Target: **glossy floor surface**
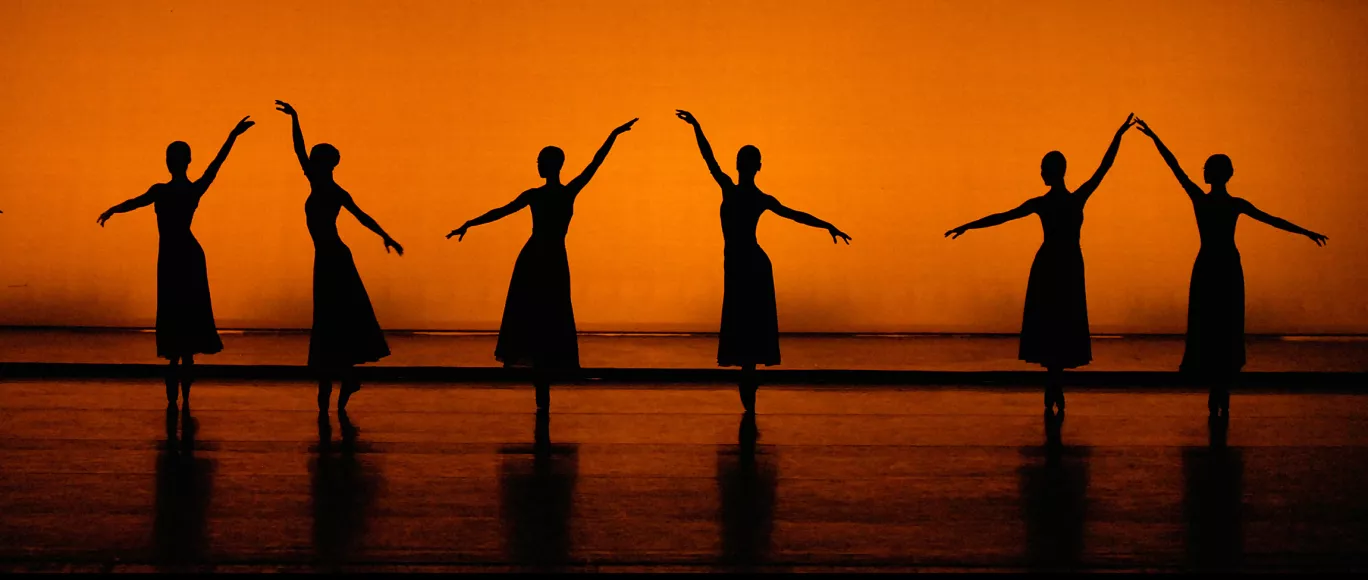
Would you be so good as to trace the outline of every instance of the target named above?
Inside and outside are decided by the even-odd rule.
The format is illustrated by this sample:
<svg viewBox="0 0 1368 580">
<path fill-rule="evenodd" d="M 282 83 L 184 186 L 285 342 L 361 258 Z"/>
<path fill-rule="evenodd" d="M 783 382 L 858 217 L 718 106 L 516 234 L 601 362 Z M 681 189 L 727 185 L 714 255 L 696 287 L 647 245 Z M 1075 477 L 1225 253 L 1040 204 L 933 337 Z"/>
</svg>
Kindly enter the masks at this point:
<svg viewBox="0 0 1368 580">
<path fill-rule="evenodd" d="M 367 384 L 343 418 L 334 410 L 320 422 L 310 384 L 206 382 L 195 387 L 191 413 L 167 412 L 161 385 L 144 381 L 0 381 L 0 570 L 105 571 L 186 570 L 500 571 L 544 568 L 578 570 L 886 570 L 1177 569 L 1362 570 L 1368 549 L 1368 398 L 1362 395 L 1235 393 L 1229 425 L 1207 422 L 1204 393 L 1088 391 L 1068 394 L 1068 415 L 1056 432 L 1042 416 L 1039 391 L 1008 389 L 812 389 L 765 386 L 754 422 L 743 419 L 734 389 L 717 387 L 570 387 L 553 389 L 550 417 L 537 417 L 530 388 Z"/>
</svg>

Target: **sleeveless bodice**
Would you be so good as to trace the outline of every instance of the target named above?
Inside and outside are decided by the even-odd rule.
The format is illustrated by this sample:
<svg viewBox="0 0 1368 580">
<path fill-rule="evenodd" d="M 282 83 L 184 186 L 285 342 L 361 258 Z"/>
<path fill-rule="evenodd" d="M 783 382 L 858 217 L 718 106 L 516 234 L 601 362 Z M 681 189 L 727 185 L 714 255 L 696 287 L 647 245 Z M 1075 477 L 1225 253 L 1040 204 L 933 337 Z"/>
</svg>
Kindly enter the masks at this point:
<svg viewBox="0 0 1368 580">
<path fill-rule="evenodd" d="M 201 197 L 201 192 L 196 191 L 195 184 L 187 182 L 183 184 L 171 183 L 159 185 L 154 204 L 160 240 L 171 241 L 193 238 L 190 228 Z"/>
<path fill-rule="evenodd" d="M 1044 243 L 1052 245 L 1066 245 L 1077 246 L 1080 242 L 1081 227 L 1083 223 L 1083 208 L 1079 198 L 1072 194 L 1052 193 L 1038 198 L 1037 213 L 1041 221 L 1044 234 Z"/>
<path fill-rule="evenodd" d="M 342 206 L 342 198 L 341 193 L 335 184 L 314 184 L 305 204 L 306 224 L 311 237 L 316 247 L 325 244 L 342 244 L 336 221 Z"/>
<path fill-rule="evenodd" d="M 1194 209 L 1203 251 L 1235 251 L 1235 230 L 1239 212 L 1234 198 L 1228 195 L 1206 194 L 1193 197 Z"/>
<path fill-rule="evenodd" d="M 533 221 L 532 239 L 547 242 L 558 241 L 563 242 L 573 215 L 574 196 L 564 187 L 536 189 L 529 203 Z"/>
<path fill-rule="evenodd" d="M 769 196 L 756 189 L 748 191 L 738 187 L 724 195 L 720 210 L 720 215 L 724 241 L 728 248 L 738 248 L 758 245 L 756 234 L 759 219 L 768 206 Z"/>
</svg>

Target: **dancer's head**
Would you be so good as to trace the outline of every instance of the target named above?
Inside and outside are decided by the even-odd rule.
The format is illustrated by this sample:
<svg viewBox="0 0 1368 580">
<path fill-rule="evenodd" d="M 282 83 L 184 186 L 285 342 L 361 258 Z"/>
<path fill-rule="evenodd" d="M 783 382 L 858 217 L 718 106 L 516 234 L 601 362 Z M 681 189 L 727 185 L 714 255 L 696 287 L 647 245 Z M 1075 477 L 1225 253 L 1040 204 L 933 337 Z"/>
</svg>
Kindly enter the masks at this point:
<svg viewBox="0 0 1368 580">
<path fill-rule="evenodd" d="M 1204 179 L 1206 183 L 1215 186 L 1222 186 L 1226 184 L 1233 175 L 1233 165 L 1229 157 L 1223 154 L 1216 154 L 1209 157 L 1204 166 Z"/>
<path fill-rule="evenodd" d="M 550 179 L 558 176 L 562 168 L 565 158 L 563 151 L 559 148 L 554 146 L 547 146 L 540 151 L 537 160 L 538 172 L 540 177 Z"/>
<path fill-rule="evenodd" d="M 168 145 L 166 152 L 166 164 L 169 171 L 173 174 L 181 174 L 185 173 L 191 161 L 191 150 L 189 145 L 182 141 L 176 141 Z"/>
<path fill-rule="evenodd" d="M 738 173 L 744 178 L 753 178 L 761 168 L 761 153 L 759 149 L 752 145 L 745 145 L 738 151 L 736 165 Z"/>
<path fill-rule="evenodd" d="M 1063 186 L 1067 163 L 1064 155 L 1058 151 L 1051 151 L 1043 157 L 1041 164 L 1041 176 L 1045 184 L 1051 187 Z"/>
<path fill-rule="evenodd" d="M 313 170 L 325 172 L 330 172 L 340 163 L 340 153 L 338 149 L 331 145 L 326 143 L 318 143 L 310 150 L 309 160 Z"/>
</svg>

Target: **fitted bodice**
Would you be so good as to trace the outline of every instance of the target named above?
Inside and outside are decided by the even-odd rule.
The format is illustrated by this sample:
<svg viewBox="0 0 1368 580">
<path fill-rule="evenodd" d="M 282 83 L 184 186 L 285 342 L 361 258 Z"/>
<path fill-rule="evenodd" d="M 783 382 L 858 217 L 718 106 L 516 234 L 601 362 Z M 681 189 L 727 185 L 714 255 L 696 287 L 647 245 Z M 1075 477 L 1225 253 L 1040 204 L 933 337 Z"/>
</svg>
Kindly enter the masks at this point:
<svg viewBox="0 0 1368 580">
<path fill-rule="evenodd" d="M 337 227 L 337 218 L 341 210 L 343 197 L 347 194 L 334 184 L 324 183 L 315 183 L 305 203 L 306 222 L 308 230 L 316 248 L 321 245 L 334 244 L 338 245 L 342 243 Z"/>
<path fill-rule="evenodd" d="M 191 225 L 203 192 L 192 182 L 160 184 L 156 186 L 154 204 L 160 240 L 165 241 L 192 239 Z"/>
<path fill-rule="evenodd" d="M 562 186 L 546 186 L 532 191 L 529 203 L 533 221 L 532 239 L 549 242 L 559 241 L 563 243 L 572 217 L 575 197 L 572 192 Z"/>
<path fill-rule="evenodd" d="M 740 248 L 758 245 L 756 234 L 759 219 L 765 210 L 770 207 L 773 198 L 754 188 L 744 188 L 737 186 L 724 194 L 720 209 L 720 216 L 724 240 L 727 248 Z"/>
<path fill-rule="evenodd" d="M 1239 212 L 1235 199 L 1227 194 L 1206 194 L 1204 195 L 1193 195 L 1192 200 L 1201 242 L 1201 248 L 1206 251 L 1235 249 L 1235 230 Z"/>
<path fill-rule="evenodd" d="M 1044 243 L 1051 244 L 1079 245 L 1081 229 L 1083 222 L 1083 206 L 1080 198 L 1073 194 L 1059 193 L 1050 193 L 1036 199 L 1035 210 L 1041 221 L 1044 234 Z"/>
</svg>

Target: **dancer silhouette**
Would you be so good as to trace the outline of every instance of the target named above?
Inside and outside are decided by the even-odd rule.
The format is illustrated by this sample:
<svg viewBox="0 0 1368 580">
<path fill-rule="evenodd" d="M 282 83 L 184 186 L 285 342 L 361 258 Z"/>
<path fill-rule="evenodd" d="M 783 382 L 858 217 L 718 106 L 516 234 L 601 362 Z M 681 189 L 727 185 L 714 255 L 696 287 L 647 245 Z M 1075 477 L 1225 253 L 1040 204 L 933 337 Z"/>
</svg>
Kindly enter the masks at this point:
<svg viewBox="0 0 1368 580">
<path fill-rule="evenodd" d="M 1065 184 L 1066 159 L 1062 153 L 1051 150 L 1041 161 L 1041 177 L 1050 189 L 1045 195 L 1028 200 L 1013 210 L 991 215 L 946 231 L 945 236 L 955 239 L 969 230 L 991 227 L 1034 214 L 1039 215 L 1044 233 L 1044 240 L 1034 259 L 1029 276 L 1019 347 L 1019 359 L 1044 366 L 1048 371 L 1044 402 L 1047 415 L 1053 409 L 1062 416 L 1065 406 L 1061 377 L 1063 370 L 1087 365 L 1092 361 L 1086 299 L 1084 265 L 1079 238 L 1085 204 L 1098 187 L 1115 160 L 1123 135 L 1134 123 L 1132 113 L 1116 132 L 1098 168 L 1091 177 L 1071 194 Z"/>
<path fill-rule="evenodd" d="M 724 242 L 724 297 L 718 349 L 718 366 L 741 366 L 743 375 L 737 387 L 746 412 L 754 412 L 756 394 L 759 384 L 754 372 L 757 365 L 773 366 L 780 363 L 777 310 L 771 262 L 755 237 L 759 219 L 766 210 L 801 224 L 827 230 L 835 244 L 839 237 L 848 245 L 851 237 L 833 225 L 806 213 L 789 208 L 756 187 L 755 178 L 761 167 L 761 153 L 755 146 L 747 145 L 738 150 L 736 166 L 740 181 L 736 183 L 721 169 L 697 119 L 687 111 L 677 110 L 675 115 L 693 127 L 698 146 L 712 176 L 722 190 L 723 197 L 720 212 Z"/>
<path fill-rule="evenodd" d="M 530 205 L 533 219 L 533 232 L 518 256 L 508 290 L 495 357 L 507 367 L 531 367 L 534 371 L 537 409 L 549 409 L 550 374 L 579 368 L 577 337 L 570 291 L 570 275 L 565 240 L 577 196 L 589 182 L 608 155 L 617 137 L 630 130 L 637 119 L 633 119 L 613 130 L 585 169 L 567 184 L 561 184 L 560 174 L 564 161 L 564 151 L 554 146 L 543 147 L 537 158 L 539 176 L 546 180 L 542 186 L 525 191 L 511 202 L 466 222 L 445 237 L 461 240 L 471 227 L 494 222 Z"/>
<path fill-rule="evenodd" d="M 172 142 L 166 149 L 166 165 L 172 177 L 169 182 L 152 185 L 146 193 L 113 206 L 101 214 L 97 221 L 102 227 L 113 215 L 152 205 L 156 214 L 159 237 L 158 253 L 156 337 L 158 356 L 169 360 L 165 381 L 168 404 L 174 405 L 177 400 L 177 382 L 184 404 L 188 406 L 193 376 L 194 354 L 215 354 L 223 349 L 214 320 L 204 251 L 191 231 L 191 224 L 200 200 L 214 180 L 237 138 L 255 124 L 245 116 L 232 130 L 217 155 L 197 181 L 188 180 L 187 170 L 191 160 L 191 148 L 183 141 Z"/>
<path fill-rule="evenodd" d="M 340 160 L 340 152 L 330 144 L 320 143 L 307 153 L 297 113 L 290 104 L 276 100 L 277 109 L 291 116 L 294 151 L 312 189 L 305 203 L 306 223 L 315 248 L 313 275 L 313 314 L 308 365 L 319 374 L 318 408 L 326 412 L 334 378 L 340 380 L 342 389 L 337 402 L 339 412 L 345 410 L 350 397 L 362 388 L 353 367 L 358 364 L 374 362 L 389 355 L 390 351 L 350 251 L 340 238 L 336 221 L 342 208 L 346 208 L 363 225 L 381 237 L 387 254 L 392 247 L 401 257 L 404 249 L 384 231 L 378 223 L 358 207 L 351 195 L 335 182 L 333 172 Z"/>
<path fill-rule="evenodd" d="M 1233 166 L 1227 155 L 1217 154 L 1209 157 L 1204 167 L 1204 181 L 1212 187 L 1208 194 L 1189 179 L 1174 156 L 1144 121 L 1137 119 L 1139 130 L 1150 137 L 1192 202 L 1202 243 L 1191 274 L 1185 353 L 1179 370 L 1210 385 L 1208 408 L 1211 416 L 1223 416 L 1229 413 L 1229 387 L 1246 361 L 1244 338 L 1244 279 L 1241 261 L 1234 237 L 1238 216 L 1243 214 L 1283 230 L 1307 236 L 1319 246 L 1326 243 L 1327 237 L 1261 211 L 1248 201 L 1230 195 L 1226 186 L 1233 173 Z"/>
</svg>

